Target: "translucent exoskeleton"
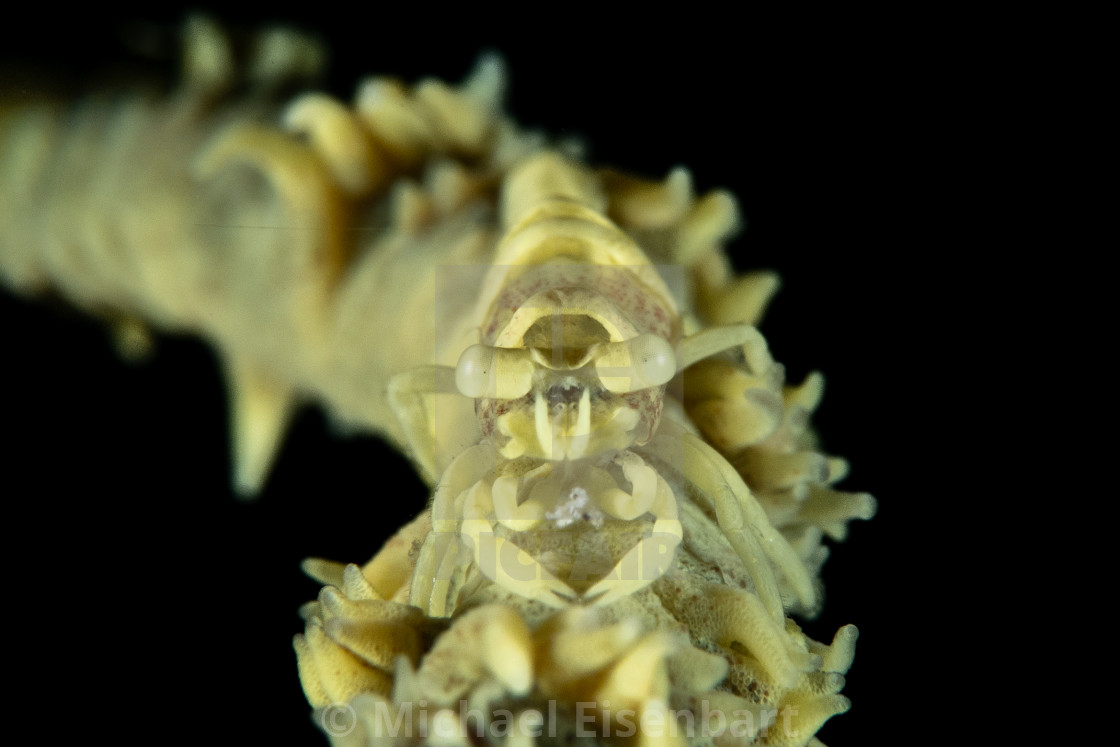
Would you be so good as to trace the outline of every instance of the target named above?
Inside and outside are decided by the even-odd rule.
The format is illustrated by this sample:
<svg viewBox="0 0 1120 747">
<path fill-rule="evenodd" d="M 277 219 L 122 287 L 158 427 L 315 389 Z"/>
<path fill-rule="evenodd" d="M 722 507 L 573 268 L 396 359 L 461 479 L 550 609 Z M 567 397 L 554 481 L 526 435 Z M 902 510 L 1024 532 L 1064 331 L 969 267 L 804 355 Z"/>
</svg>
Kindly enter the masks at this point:
<svg viewBox="0 0 1120 747">
<path fill-rule="evenodd" d="M 605 216 L 591 175 L 556 153 L 544 152 L 524 162 L 508 179 L 502 195 L 504 236 L 484 282 L 475 314 L 462 322 L 478 339 L 461 351 L 456 366 L 429 367 L 401 374 L 391 384 L 394 405 L 416 457 L 432 475 L 442 474 L 433 504 L 433 530 L 420 553 L 410 601 L 435 615 L 450 615 L 468 578 L 463 559 L 486 578 L 524 597 L 555 607 L 571 604 L 607 604 L 647 586 L 668 571 L 683 535 L 679 506 L 682 496 L 659 471 L 663 464 L 693 484 L 717 485 L 707 492 L 716 505 L 720 525 L 735 542 L 772 612 L 781 614 L 774 577 L 764 557 L 787 568 L 804 605 L 814 606 L 810 577 L 787 542 L 773 530 L 740 478 L 686 426 L 677 403 L 666 413 L 666 388 L 687 368 L 708 357 L 740 347 L 758 334 L 748 325 L 717 326 L 686 334 L 678 305 L 664 278 L 673 268 L 656 267 L 641 249 Z M 473 401 L 480 443 L 443 464 L 434 445 L 439 413 L 426 411 L 421 398 L 433 392 L 451 392 Z"/>
</svg>

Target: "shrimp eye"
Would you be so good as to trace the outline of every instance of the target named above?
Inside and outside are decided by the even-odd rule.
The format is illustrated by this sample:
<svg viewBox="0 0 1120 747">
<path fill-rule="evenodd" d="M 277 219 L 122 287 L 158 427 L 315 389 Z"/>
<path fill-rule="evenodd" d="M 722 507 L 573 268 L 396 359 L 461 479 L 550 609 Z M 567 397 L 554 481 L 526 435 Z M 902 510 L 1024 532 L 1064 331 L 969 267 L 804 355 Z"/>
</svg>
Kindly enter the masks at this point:
<svg viewBox="0 0 1120 747">
<path fill-rule="evenodd" d="M 596 370 L 604 387 L 613 393 L 619 394 L 637 391 L 666 384 L 676 373 L 676 358 L 672 347 L 668 341 L 658 335 L 646 333 L 625 341 L 610 343 L 602 346 L 595 359 Z"/>
<path fill-rule="evenodd" d="M 524 396 L 530 391 L 532 383 L 533 363 L 527 350 L 518 348 L 501 348 L 475 344 L 469 347 L 462 353 L 456 367 L 455 374 L 456 387 L 462 395 L 473 398 L 516 399 Z"/>
</svg>

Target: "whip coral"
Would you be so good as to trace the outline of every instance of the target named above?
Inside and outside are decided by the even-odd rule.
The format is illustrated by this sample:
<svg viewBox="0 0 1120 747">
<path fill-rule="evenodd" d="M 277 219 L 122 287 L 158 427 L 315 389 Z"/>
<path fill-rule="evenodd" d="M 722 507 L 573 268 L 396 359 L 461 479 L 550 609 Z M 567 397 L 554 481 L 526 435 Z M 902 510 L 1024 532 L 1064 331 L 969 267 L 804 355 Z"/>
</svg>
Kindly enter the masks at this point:
<svg viewBox="0 0 1120 747">
<path fill-rule="evenodd" d="M 184 81 L 170 98 L 79 103 L 4 102 L 0 147 L 4 165 L 0 273 L 17 292 L 53 291 L 110 320 L 125 351 L 142 352 L 150 328 L 201 336 L 216 348 L 228 383 L 235 487 L 249 496 L 265 485 L 294 413 L 303 402 L 318 402 L 340 428 L 378 435 L 406 454 L 432 493 L 432 503 L 363 565 L 308 559 L 303 569 L 324 587 L 301 611 L 305 627 L 294 643 L 300 681 L 319 728 L 336 744 L 445 743 L 581 738 L 675 744 L 813 745 L 822 723 L 850 707 L 842 689 L 855 649 L 855 627 L 841 627 L 828 644 L 810 639 L 791 617 L 811 618 L 821 610 L 825 539 L 844 540 L 850 521 L 875 514 L 870 495 L 837 489 L 848 464 L 822 451 L 809 422 L 824 390 L 819 373 L 791 382 L 757 327 L 778 283 L 772 272 L 737 273 L 724 248 L 743 224 L 731 193 L 698 190 L 688 169 L 676 168 L 655 180 L 596 165 L 577 146 L 523 130 L 503 112 L 504 73 L 500 59 L 487 55 L 463 84 L 372 78 L 348 102 L 317 92 L 280 96 L 319 63 L 315 45 L 296 34 L 259 42 L 280 64 L 237 69 L 229 38 L 214 23 L 195 19 L 186 28 Z M 407 502 L 378 474 L 377 501 Z M 354 515 L 318 517 L 315 531 L 326 532 Z M 389 508 L 367 514 L 384 537 Z"/>
</svg>

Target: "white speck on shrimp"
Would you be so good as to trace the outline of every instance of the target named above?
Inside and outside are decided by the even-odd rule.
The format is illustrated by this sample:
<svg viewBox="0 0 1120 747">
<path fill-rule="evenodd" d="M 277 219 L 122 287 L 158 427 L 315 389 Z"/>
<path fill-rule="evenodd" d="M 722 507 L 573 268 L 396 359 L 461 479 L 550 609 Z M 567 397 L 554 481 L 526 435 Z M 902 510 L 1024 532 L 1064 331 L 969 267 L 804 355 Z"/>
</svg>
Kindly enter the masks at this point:
<svg viewBox="0 0 1120 747">
<path fill-rule="evenodd" d="M 604 516 L 602 512 L 591 500 L 586 490 L 580 487 L 573 487 L 567 499 L 556 506 L 553 510 L 546 512 L 545 517 L 553 522 L 557 528 L 564 528 L 580 520 L 589 521 L 596 529 L 602 526 Z"/>
</svg>

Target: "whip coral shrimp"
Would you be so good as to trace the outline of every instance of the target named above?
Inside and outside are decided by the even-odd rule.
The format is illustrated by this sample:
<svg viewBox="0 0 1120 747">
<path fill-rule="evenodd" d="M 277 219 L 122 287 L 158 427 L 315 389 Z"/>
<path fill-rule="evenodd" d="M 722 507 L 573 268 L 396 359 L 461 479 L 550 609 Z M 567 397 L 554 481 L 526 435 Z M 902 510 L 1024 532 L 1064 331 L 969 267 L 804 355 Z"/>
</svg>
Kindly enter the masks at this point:
<svg viewBox="0 0 1120 747">
<path fill-rule="evenodd" d="M 409 383 L 417 376 L 426 384 L 441 380 L 475 402 L 482 442 L 452 460 L 437 488 L 433 511 L 435 531 L 421 551 L 411 603 L 440 616 L 454 611 L 454 603 L 424 595 L 459 592 L 434 580 L 458 548 L 439 539 L 448 522 L 457 523 L 478 568 L 487 578 L 529 599 L 560 607 L 573 601 L 607 604 L 643 588 L 667 571 L 682 536 L 677 493 L 643 456 L 643 447 L 690 482 L 706 484 L 722 459 L 685 427 L 661 428 L 666 384 L 694 363 L 759 337 L 750 326 L 711 327 L 686 336 L 677 307 L 662 277 L 637 245 L 600 212 L 605 198 L 591 176 L 552 153 L 533 156 L 510 173 L 502 195 L 506 234 L 497 245 L 493 271 L 483 287 L 480 315 L 468 320 L 482 339 L 463 350 L 455 367 L 401 374 L 389 388 L 408 433 L 428 433 L 423 413 L 408 401 L 420 391 Z M 760 508 L 748 509 L 755 526 L 746 531 L 743 504 L 755 504 L 740 478 L 714 481 L 708 493 L 725 532 L 765 579 L 756 579 L 773 611 L 780 611 L 774 578 L 756 559 L 765 547 L 770 560 L 783 562 L 804 606 L 814 607 L 814 592 L 806 570 L 782 536 L 773 531 Z M 570 576 L 578 558 L 594 551 L 587 543 L 634 530 L 630 525 L 648 514 L 652 521 L 648 534 L 601 567 L 602 581 L 573 585 L 556 574 Z M 431 460 L 418 435 L 413 449 L 423 463 Z M 551 568 L 539 561 L 547 545 Z"/>
</svg>

